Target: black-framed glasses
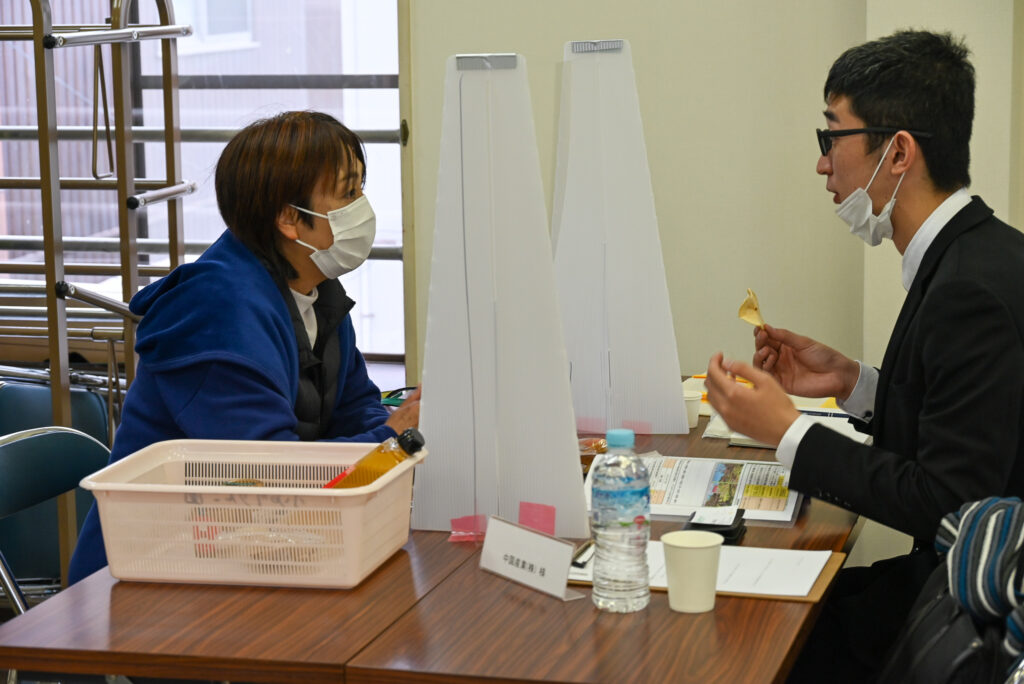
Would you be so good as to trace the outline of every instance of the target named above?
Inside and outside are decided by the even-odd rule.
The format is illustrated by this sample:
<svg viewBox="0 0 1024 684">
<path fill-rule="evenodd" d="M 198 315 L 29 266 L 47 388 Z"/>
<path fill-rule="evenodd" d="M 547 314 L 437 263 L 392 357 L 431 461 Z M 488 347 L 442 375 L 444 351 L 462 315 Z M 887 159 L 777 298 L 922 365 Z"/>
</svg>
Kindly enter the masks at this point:
<svg viewBox="0 0 1024 684">
<path fill-rule="evenodd" d="M 824 129 L 816 129 L 817 139 L 822 156 L 827 156 L 832 147 L 833 138 L 859 134 L 876 133 L 896 133 L 900 131 L 905 131 L 915 137 L 928 138 L 932 137 L 932 133 L 901 128 L 889 127 L 868 127 L 864 128 L 842 129 L 835 130 Z"/>
</svg>

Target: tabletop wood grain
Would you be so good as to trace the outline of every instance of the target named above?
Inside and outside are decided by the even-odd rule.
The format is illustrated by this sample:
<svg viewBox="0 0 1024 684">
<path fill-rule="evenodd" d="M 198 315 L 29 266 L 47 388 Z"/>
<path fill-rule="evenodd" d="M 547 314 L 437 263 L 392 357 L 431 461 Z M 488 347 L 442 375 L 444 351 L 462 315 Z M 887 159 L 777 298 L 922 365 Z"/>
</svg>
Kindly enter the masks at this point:
<svg viewBox="0 0 1024 684">
<path fill-rule="evenodd" d="M 588 589 L 584 599 L 566 603 L 507 581 L 468 562 L 347 664 L 347 684 L 402 682 L 453 682 L 549 681 L 566 682 L 771 682 L 788 672 L 792 658 L 805 638 L 816 604 L 776 600 L 718 597 L 714 611 L 696 615 L 677 614 L 668 608 L 667 593 L 654 592 L 648 609 L 629 615 L 604 614 L 593 607 Z"/>
<path fill-rule="evenodd" d="M 666 593 L 655 592 L 649 609 L 633 615 L 611 615 L 594 610 L 589 597 L 567 604 L 478 569 L 479 546 L 449 543 L 445 533 L 414 532 L 406 546 L 354 590 L 336 590 L 118 582 L 104 569 L 0 627 L 0 667 L 73 673 L 188 678 L 258 682 L 362 682 L 537 681 L 616 682 L 622 681 L 735 682 L 782 681 L 821 607 L 805 602 L 719 597 L 714 612 L 689 616 L 669 611 Z M 806 501 L 795 523 L 749 523 L 743 544 L 784 548 L 843 550 L 856 516 L 820 501 Z M 773 451 L 728 447 L 724 440 L 699 439 L 706 419 L 691 435 L 638 436 L 637 452 L 656 451 L 668 455 L 771 461 Z M 656 537 L 673 526 L 657 522 L 651 532 Z"/>
<path fill-rule="evenodd" d="M 563 602 L 486 572 L 475 563 L 466 563 L 350 661 L 345 672 L 347 684 L 393 683 L 539 681 L 580 682 L 694 682 L 699 684 L 784 681 L 821 607 L 816 603 L 718 596 L 714 612 L 691 616 L 670 611 L 666 593 L 654 591 L 649 609 L 630 615 L 605 614 L 592 607 L 589 588 L 576 587 L 587 595 L 582 600 Z M 743 545 L 840 551 L 844 548 L 857 516 L 821 501 L 805 501 L 796 523 L 749 523 Z M 637 436 L 637 453 L 655 450 L 665 455 L 751 460 L 773 460 L 773 451 L 726 446 L 725 440 L 699 439 L 705 419 L 692 435 Z M 655 523 L 651 530 L 654 538 L 674 527 L 668 523 Z"/>
<path fill-rule="evenodd" d="M 449 543 L 445 534 L 414 532 L 406 545 L 359 586 L 351 590 L 306 589 L 128 582 L 117 582 L 105 568 L 0 627 L 0 666 L 58 672 L 219 679 L 260 682 L 340 681 L 345 662 L 476 552 L 472 546 Z"/>
</svg>

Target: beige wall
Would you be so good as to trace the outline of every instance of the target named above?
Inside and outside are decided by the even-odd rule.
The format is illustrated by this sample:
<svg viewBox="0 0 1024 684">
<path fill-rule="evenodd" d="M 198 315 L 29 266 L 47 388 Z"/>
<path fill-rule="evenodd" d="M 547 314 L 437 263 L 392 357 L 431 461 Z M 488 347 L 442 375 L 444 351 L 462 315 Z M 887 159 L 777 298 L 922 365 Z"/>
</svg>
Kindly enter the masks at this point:
<svg viewBox="0 0 1024 684">
<path fill-rule="evenodd" d="M 1011 193 L 1019 203 L 1022 192 L 1019 168 L 1015 162 L 1020 158 L 1020 73 L 1017 77 L 1017 118 L 1013 118 L 1014 64 L 1015 41 L 1019 51 L 1024 43 L 1024 33 L 1015 27 L 1014 0 L 982 0 L 970 3 L 954 0 L 867 0 L 867 39 L 876 38 L 902 28 L 920 28 L 945 31 L 964 37 L 970 49 L 977 76 L 976 111 L 971 146 L 971 193 L 980 195 L 999 217 L 1021 227 L 1020 216 L 1010 216 Z M 901 257 L 889 242 L 873 249 L 865 247 L 864 308 L 864 360 L 874 365 L 881 364 L 887 342 L 905 296 L 901 280 Z M 1017 0 L 1018 14 L 1024 13 L 1024 2 Z M 1018 137 L 1011 146 L 1011 130 Z M 1018 15 L 1017 26 L 1024 20 Z M 1011 175 L 1011 166 L 1018 170 Z"/>
<path fill-rule="evenodd" d="M 957 1 L 803 0 L 708 2 L 704 0 L 623 1 L 613 0 L 401 0 L 408 22 L 408 41 L 403 46 L 403 112 L 410 122 L 411 136 L 405 157 L 412 170 L 411 197 L 406 197 L 411 280 L 410 377 L 416 379 L 425 328 L 442 105 L 444 62 L 451 53 L 518 52 L 526 57 L 547 204 L 550 209 L 555 159 L 562 50 L 566 40 L 625 37 L 631 44 L 683 374 L 700 372 L 714 350 L 745 358 L 751 353 L 750 329 L 735 316 L 747 286 L 757 290 L 767 321 L 814 336 L 848 353 L 879 363 L 878 341 L 887 338 L 901 298 L 898 257 L 890 245 L 866 254 L 836 217 L 822 178 L 813 173 L 818 154 L 812 129 L 822 126 L 822 85 L 830 63 L 844 48 L 903 25 L 949 28 L 968 35 L 980 76 L 974 164 L 975 187 L 1004 217 L 1010 200 L 1011 166 L 1020 178 L 1020 157 L 1008 153 L 1014 1 L 986 0 L 968 5 Z"/>
<path fill-rule="evenodd" d="M 1011 156 L 1010 179 L 1010 201 L 1009 216 L 1012 225 L 1024 230 L 1024 0 L 1014 0 L 1014 18 L 1013 65 L 1010 134 L 1010 152 Z"/>
</svg>

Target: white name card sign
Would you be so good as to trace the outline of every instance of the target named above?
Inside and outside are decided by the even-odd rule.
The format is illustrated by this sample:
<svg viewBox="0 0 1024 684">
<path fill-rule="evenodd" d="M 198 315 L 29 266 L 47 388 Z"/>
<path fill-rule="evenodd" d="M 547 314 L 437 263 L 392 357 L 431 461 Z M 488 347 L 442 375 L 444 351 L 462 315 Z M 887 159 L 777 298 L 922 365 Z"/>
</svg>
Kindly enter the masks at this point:
<svg viewBox="0 0 1024 684">
<path fill-rule="evenodd" d="M 452 520 L 470 515 L 497 515 L 516 520 L 522 502 L 555 507 L 555 534 L 568 538 L 587 537 L 588 529 L 568 370 L 557 301 L 549 232 L 524 59 L 516 54 L 456 55 L 447 61 L 433 246 L 424 348 L 423 391 L 420 427 L 432 451 L 414 480 L 413 529 L 450 530 Z"/>
<path fill-rule="evenodd" d="M 583 598 L 584 594 L 566 587 L 575 546 L 571 543 L 491 515 L 488 524 L 480 561 L 481 568 L 546 594 L 568 601 Z"/>
<path fill-rule="evenodd" d="M 557 284 L 578 430 L 585 432 L 603 432 L 610 428 L 627 427 L 638 433 L 688 433 L 677 347 L 629 43 L 624 40 L 572 41 L 565 46 L 552 222 Z"/>
</svg>

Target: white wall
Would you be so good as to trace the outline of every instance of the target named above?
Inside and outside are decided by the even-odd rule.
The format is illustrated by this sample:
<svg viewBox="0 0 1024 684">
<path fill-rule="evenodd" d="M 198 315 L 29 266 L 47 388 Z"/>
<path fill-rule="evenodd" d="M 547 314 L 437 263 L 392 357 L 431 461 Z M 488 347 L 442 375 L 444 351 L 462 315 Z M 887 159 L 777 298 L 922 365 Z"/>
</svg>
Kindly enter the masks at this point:
<svg viewBox="0 0 1024 684">
<path fill-rule="evenodd" d="M 848 353 L 878 364 L 903 297 L 897 252 L 888 244 L 868 252 L 846 232 L 814 168 L 818 155 L 813 129 L 823 125 L 822 86 L 830 64 L 845 48 L 905 26 L 946 29 L 966 36 L 979 74 L 977 114 L 972 148 L 974 187 L 1001 217 L 1019 203 L 1022 153 L 1019 132 L 1010 146 L 1011 111 L 1018 113 L 1022 75 L 1012 70 L 1014 44 L 1021 51 L 1024 2 L 1011 0 L 931 0 L 762 1 L 650 0 L 629 3 L 615 0 L 408 0 L 408 43 L 403 45 L 404 112 L 410 124 L 412 211 L 407 213 L 406 247 L 414 254 L 406 272 L 413 277 L 414 337 L 409 338 L 412 380 L 419 376 L 430 268 L 445 57 L 455 53 L 519 51 L 527 60 L 544 185 L 550 208 L 555 160 L 562 49 L 567 40 L 623 37 L 631 42 L 683 374 L 702 371 L 714 350 L 748 359 L 751 353 L 750 328 L 735 317 L 747 286 L 757 290 L 767 321 L 807 333 Z"/>
</svg>

